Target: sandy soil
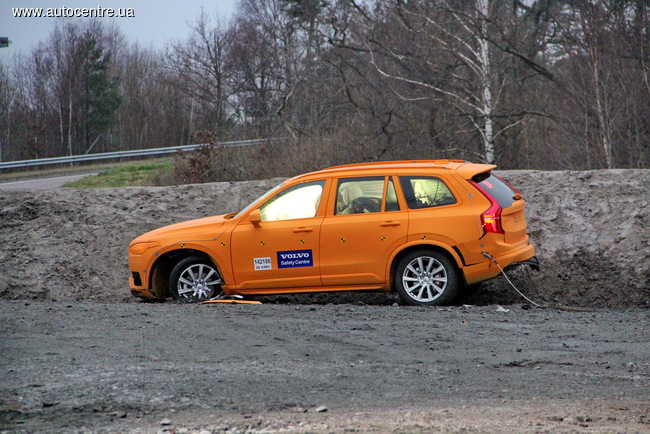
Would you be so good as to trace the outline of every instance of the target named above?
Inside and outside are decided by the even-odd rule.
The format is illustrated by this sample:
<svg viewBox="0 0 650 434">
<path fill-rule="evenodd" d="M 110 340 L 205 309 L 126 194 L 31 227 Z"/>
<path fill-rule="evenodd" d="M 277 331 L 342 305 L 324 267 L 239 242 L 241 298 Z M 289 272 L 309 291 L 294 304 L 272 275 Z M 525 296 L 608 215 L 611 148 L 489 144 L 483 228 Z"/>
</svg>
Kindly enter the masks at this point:
<svg viewBox="0 0 650 434">
<path fill-rule="evenodd" d="M 511 278 L 526 295 L 540 303 L 576 307 L 569 310 L 529 308 L 501 277 L 461 296 L 456 307 L 423 309 L 396 305 L 395 298 L 385 294 L 286 296 L 267 298 L 262 306 L 141 303 L 129 295 L 126 251 L 131 238 L 168 223 L 238 210 L 280 180 L 171 187 L 97 190 L 6 191 L 0 197 L 0 422 L 0 431 L 19 432 L 284 432 L 428 432 L 432 431 L 529 432 L 649 432 L 650 424 L 650 169 L 579 172 L 502 172 L 526 197 L 529 230 L 543 267 L 540 273 L 511 272 Z"/>
</svg>

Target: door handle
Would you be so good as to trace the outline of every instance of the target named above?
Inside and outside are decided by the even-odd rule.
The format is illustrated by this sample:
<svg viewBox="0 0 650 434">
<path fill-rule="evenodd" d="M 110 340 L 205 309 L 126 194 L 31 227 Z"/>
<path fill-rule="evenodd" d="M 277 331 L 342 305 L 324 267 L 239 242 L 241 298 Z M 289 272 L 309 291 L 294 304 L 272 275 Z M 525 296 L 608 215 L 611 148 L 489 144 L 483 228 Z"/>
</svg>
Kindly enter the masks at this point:
<svg viewBox="0 0 650 434">
<path fill-rule="evenodd" d="M 401 223 L 397 221 L 387 221 L 382 223 L 379 225 L 383 227 L 386 226 L 399 226 Z"/>
<path fill-rule="evenodd" d="M 294 229 L 293 231 L 294 233 L 307 232 L 312 232 L 314 228 L 305 226 L 303 227 L 299 227 Z"/>
</svg>

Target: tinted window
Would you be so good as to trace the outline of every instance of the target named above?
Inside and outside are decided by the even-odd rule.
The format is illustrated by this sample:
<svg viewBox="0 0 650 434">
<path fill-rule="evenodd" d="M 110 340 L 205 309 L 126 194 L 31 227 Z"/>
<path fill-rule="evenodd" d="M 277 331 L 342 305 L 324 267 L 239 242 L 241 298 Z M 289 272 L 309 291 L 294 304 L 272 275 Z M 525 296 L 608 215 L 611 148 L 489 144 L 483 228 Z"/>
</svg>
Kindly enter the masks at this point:
<svg viewBox="0 0 650 434">
<path fill-rule="evenodd" d="M 478 185 L 496 201 L 503 208 L 509 208 L 513 203 L 516 192 L 506 183 L 498 177 L 492 174 L 490 176 L 478 183 Z"/>
<path fill-rule="evenodd" d="M 451 191 L 440 178 L 432 177 L 399 177 L 409 208 L 416 209 L 448 205 L 456 203 L 456 200 Z"/>
</svg>

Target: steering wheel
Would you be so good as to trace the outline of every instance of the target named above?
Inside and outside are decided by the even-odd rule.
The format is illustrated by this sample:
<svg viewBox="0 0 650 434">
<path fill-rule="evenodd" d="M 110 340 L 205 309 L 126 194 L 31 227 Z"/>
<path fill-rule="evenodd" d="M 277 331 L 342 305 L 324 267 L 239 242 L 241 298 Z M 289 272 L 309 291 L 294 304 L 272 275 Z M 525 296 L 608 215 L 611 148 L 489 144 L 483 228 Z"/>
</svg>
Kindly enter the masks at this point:
<svg viewBox="0 0 650 434">
<path fill-rule="evenodd" d="M 381 208 L 381 201 L 376 198 L 361 197 L 354 199 L 351 203 L 352 213 L 368 213 L 379 212 Z"/>
</svg>

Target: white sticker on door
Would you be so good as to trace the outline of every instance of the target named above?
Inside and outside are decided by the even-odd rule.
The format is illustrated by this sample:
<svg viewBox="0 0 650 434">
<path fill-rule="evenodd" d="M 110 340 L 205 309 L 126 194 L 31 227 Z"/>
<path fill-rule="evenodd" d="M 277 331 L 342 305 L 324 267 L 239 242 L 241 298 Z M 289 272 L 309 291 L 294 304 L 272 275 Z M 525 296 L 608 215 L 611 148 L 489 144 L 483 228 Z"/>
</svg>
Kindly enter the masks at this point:
<svg viewBox="0 0 650 434">
<path fill-rule="evenodd" d="M 266 257 L 262 258 L 254 258 L 254 263 L 255 269 L 256 271 L 261 270 L 270 270 L 272 269 L 271 258 L 269 257 Z"/>
</svg>

